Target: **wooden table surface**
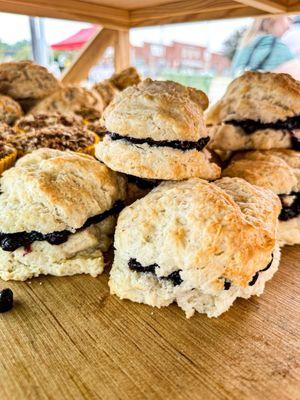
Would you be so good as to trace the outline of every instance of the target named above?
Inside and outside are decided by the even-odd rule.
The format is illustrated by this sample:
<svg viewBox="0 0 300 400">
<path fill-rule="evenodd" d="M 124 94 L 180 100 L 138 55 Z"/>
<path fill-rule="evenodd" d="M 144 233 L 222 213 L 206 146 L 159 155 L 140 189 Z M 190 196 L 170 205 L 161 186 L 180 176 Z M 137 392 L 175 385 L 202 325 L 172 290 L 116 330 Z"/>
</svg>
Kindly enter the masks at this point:
<svg viewBox="0 0 300 400">
<path fill-rule="evenodd" d="M 199 314 L 187 320 L 181 310 L 174 305 L 160 310 L 118 299 L 109 295 L 106 274 L 96 278 L 81 276 L 63 278 L 45 277 L 22 283 L 0 283 L 1 287 L 12 287 L 16 300 L 14 310 L 0 315 L 0 400 L 81 399 L 153 399 L 157 400 L 198 399 L 236 399 L 271 400 L 300 399 L 299 340 L 300 336 L 300 275 L 299 271 L 300 247 L 284 248 L 280 269 L 271 282 L 267 283 L 265 293 L 259 298 L 255 297 L 249 300 L 238 300 L 230 310 L 217 319 L 211 319 Z"/>
</svg>

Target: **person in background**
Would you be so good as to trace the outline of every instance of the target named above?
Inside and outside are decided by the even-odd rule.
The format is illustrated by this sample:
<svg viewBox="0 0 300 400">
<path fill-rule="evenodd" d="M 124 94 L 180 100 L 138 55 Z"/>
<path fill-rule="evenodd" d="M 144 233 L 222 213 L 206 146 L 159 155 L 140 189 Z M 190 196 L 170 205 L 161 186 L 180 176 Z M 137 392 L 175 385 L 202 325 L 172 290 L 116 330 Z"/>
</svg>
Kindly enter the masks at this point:
<svg viewBox="0 0 300 400">
<path fill-rule="evenodd" d="M 288 15 L 268 18 L 256 19 L 250 27 L 245 33 L 241 40 L 232 62 L 232 72 L 234 76 L 238 76 L 246 70 L 259 71 L 264 71 L 283 72 L 291 74 L 296 79 L 300 79 L 300 61 L 296 59 L 291 51 L 281 38 L 290 28 L 292 21 Z"/>
<path fill-rule="evenodd" d="M 283 41 L 289 48 L 296 57 L 296 58 L 300 59 L 300 16 L 296 16 L 293 20 L 293 24 L 292 26 L 284 36 Z"/>
</svg>

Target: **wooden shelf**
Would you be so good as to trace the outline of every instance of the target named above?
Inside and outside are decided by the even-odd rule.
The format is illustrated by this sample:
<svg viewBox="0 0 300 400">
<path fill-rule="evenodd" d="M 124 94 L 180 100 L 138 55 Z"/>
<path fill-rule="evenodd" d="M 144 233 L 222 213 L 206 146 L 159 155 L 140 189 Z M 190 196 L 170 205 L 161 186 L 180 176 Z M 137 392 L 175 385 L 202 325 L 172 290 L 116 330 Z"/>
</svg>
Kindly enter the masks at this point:
<svg viewBox="0 0 300 400">
<path fill-rule="evenodd" d="M 59 18 L 75 20 L 80 20 L 99 24 L 107 28 L 118 29 L 142 26 L 165 24 L 178 22 L 195 21 L 199 21 L 209 19 L 218 19 L 287 13 L 295 13 L 300 12 L 300 0 L 195 0 L 181 0 L 177 1 L 165 0 L 111 0 L 18 0 L 2 0 L 0 3 L 0 11 L 31 15 L 35 16 Z"/>
<path fill-rule="evenodd" d="M 13 289 L 17 302 L 13 310 L 5 314 L 0 314 L 0 365 L 1 375 L 0 398 L 12 400 L 28 399 L 32 400 L 51 399 L 111 399 L 134 400 L 144 399 L 167 400 L 187 399 L 258 400 L 294 400 L 299 398 L 300 387 L 299 352 L 300 318 L 300 276 L 299 271 L 300 247 L 284 248 L 280 269 L 266 287 L 265 293 L 260 297 L 236 301 L 229 311 L 216 320 L 199 314 L 188 320 L 180 309 L 174 305 L 160 310 L 143 305 L 121 300 L 109 294 L 106 274 L 96 278 L 81 276 L 61 278 L 50 277 L 38 279 L 23 283 L 1 283 L 2 287 L 8 286 Z"/>
</svg>

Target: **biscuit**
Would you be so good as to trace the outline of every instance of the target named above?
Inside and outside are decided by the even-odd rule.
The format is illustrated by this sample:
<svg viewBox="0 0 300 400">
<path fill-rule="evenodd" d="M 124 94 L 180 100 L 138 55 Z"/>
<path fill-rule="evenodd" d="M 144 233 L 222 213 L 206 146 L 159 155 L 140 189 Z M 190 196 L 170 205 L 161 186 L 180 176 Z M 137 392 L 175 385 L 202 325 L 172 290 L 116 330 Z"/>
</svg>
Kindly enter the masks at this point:
<svg viewBox="0 0 300 400">
<path fill-rule="evenodd" d="M 107 130 L 104 140 L 96 147 L 96 156 L 114 170 L 147 179 L 166 179 L 179 180 L 191 177 L 201 177 L 207 179 L 216 179 L 220 173 L 220 167 L 210 162 L 210 156 L 208 152 L 203 150 L 209 140 L 203 118 L 203 110 L 208 106 L 208 99 L 204 93 L 195 89 L 186 87 L 172 81 L 154 81 L 147 79 L 137 86 L 130 87 L 118 94 L 105 110 L 103 116 L 103 123 Z"/>
<path fill-rule="evenodd" d="M 234 178 L 224 178 L 213 183 L 196 178 L 179 182 L 164 182 L 144 197 L 123 210 L 119 216 L 115 236 L 115 256 L 110 275 L 109 285 L 111 292 L 121 298 L 143 303 L 158 307 L 166 306 L 176 301 L 189 318 L 196 311 L 215 317 L 228 309 L 237 297 L 247 298 L 254 294 L 258 295 L 262 293 L 266 281 L 270 279 L 278 268 L 280 253 L 275 239 L 280 205 L 279 198 L 270 191 L 254 186 L 242 179 Z"/>
<path fill-rule="evenodd" d="M 137 71 L 134 67 L 130 67 L 118 73 L 114 73 L 110 79 L 109 80 L 111 84 L 121 91 L 127 88 L 128 87 L 139 84 L 141 81 L 141 79 L 138 72 Z"/>
<path fill-rule="evenodd" d="M 16 62 L 8 62 L 0 64 L 0 93 L 7 95 L 18 101 L 27 101 L 32 105 L 37 101 L 46 97 L 58 89 L 60 85 L 57 79 L 45 68 L 30 61 L 18 61 Z"/>
<path fill-rule="evenodd" d="M 21 118 L 15 123 L 14 128 L 17 132 L 28 132 L 33 131 L 52 126 L 61 125 L 67 127 L 83 127 L 84 125 L 82 118 L 75 115 L 71 113 L 67 114 L 63 114 L 58 112 L 52 113 L 43 113 L 29 114 Z"/>
<path fill-rule="evenodd" d="M 13 125 L 13 124 L 17 119 L 22 117 L 23 114 L 21 106 L 15 101 L 11 98 L 7 96 L 0 95 L 0 121 L 8 124 L 9 125 Z"/>
<path fill-rule="evenodd" d="M 279 222 L 278 237 L 280 245 L 290 244 L 289 245 L 300 243 L 300 153 L 292 150 L 271 150 L 269 151 L 257 151 L 238 153 L 234 156 L 228 166 L 222 171 L 222 176 L 243 178 L 252 184 L 271 190 L 280 197 L 282 208 L 279 218 Z"/>
<path fill-rule="evenodd" d="M 98 92 L 98 94 L 101 96 L 104 106 L 105 109 L 113 99 L 116 94 L 118 93 L 118 89 L 108 80 L 105 80 L 98 83 L 93 86 L 93 89 Z"/>
<path fill-rule="evenodd" d="M 246 72 L 231 83 L 222 99 L 212 106 L 206 115 L 206 122 L 209 127 L 209 132 L 212 137 L 210 144 L 211 148 L 227 151 L 250 149 L 260 149 L 265 150 L 273 148 L 300 148 L 299 141 L 294 133 L 300 126 L 300 82 L 293 79 L 290 75 L 270 72 Z"/>
<path fill-rule="evenodd" d="M 103 102 L 100 96 L 96 91 L 73 85 L 65 86 L 56 91 L 38 104 L 31 112 L 34 114 L 39 113 L 48 113 L 59 112 L 63 114 L 73 113 L 87 120 L 93 120 L 101 117 L 103 109 Z"/>
<path fill-rule="evenodd" d="M 1 179 L 0 214 L 0 278 L 5 279 L 17 279 L 23 280 L 41 273 L 60 275 L 79 273 L 89 273 L 94 276 L 102 271 L 104 265 L 102 252 L 107 250 L 111 242 L 114 230 L 116 212 L 120 211 L 125 195 L 125 179 L 87 155 L 41 148 L 20 159 L 14 167 L 4 172 Z"/>
</svg>

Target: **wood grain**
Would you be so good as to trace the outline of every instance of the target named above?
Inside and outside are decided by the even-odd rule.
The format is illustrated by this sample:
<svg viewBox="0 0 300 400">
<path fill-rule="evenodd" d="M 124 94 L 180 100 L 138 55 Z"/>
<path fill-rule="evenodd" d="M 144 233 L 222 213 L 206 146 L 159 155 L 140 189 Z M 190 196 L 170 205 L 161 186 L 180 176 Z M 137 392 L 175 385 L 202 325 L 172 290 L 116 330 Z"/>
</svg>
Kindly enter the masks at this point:
<svg viewBox="0 0 300 400">
<path fill-rule="evenodd" d="M 287 5 L 282 4 L 272 0 L 237 0 L 238 2 L 247 6 L 249 6 L 270 13 L 285 13 L 287 10 Z"/>
<path fill-rule="evenodd" d="M 73 62 L 69 67 L 63 74 L 61 80 L 65 84 L 72 84 L 79 83 L 87 78 L 90 70 L 97 62 L 102 56 L 108 47 L 114 44 L 115 36 L 115 31 L 108 29 L 100 29 L 99 27 L 99 31 L 95 33 L 93 37 L 89 41 L 83 48 Z"/>
<path fill-rule="evenodd" d="M 80 276 L 62 278 L 48 277 L 21 283 L 2 283 L 1 287 L 10 286 L 15 294 L 16 304 L 13 310 L 0 316 L 0 398 L 12 400 L 117 399 L 127 400 L 152 399 L 170 399 L 275 400 L 295 400 L 300 398 L 299 342 L 300 326 L 300 297 L 299 293 L 300 279 L 299 271 L 300 247 L 284 249 L 281 267 L 260 298 L 255 297 L 248 300 L 238 300 L 230 310 L 217 319 L 210 319 L 203 315 L 198 315 L 188 320 L 175 305 L 159 310 L 109 296 L 106 274 L 96 278 Z"/>
<path fill-rule="evenodd" d="M 127 30 L 128 31 L 122 30 L 124 31 L 115 31 L 114 55 L 114 62 L 115 72 L 120 72 L 130 66 L 130 52 L 129 35 L 129 31 Z"/>
</svg>

